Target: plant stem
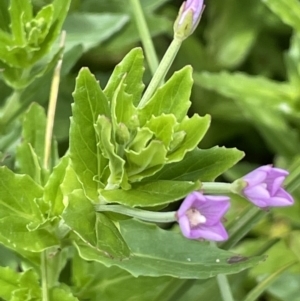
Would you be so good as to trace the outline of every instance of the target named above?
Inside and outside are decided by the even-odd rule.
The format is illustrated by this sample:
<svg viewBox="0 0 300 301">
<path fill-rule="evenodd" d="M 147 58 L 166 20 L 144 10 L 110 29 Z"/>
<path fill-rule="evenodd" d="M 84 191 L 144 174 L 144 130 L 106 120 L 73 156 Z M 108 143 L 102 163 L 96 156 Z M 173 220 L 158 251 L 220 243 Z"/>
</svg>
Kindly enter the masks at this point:
<svg viewBox="0 0 300 301">
<path fill-rule="evenodd" d="M 213 182 L 203 182 L 202 181 L 200 190 L 202 190 L 206 193 L 219 194 L 227 194 L 232 192 L 231 189 L 232 186 L 231 183 Z"/>
<path fill-rule="evenodd" d="M 49 169 L 49 160 L 51 152 L 51 146 L 53 130 L 55 114 L 59 86 L 60 78 L 60 73 L 62 62 L 62 56 L 56 66 L 53 76 L 51 86 L 49 104 L 48 108 L 46 129 L 45 138 L 44 160 L 43 165 L 45 169 Z M 42 298 L 43 301 L 49 301 L 49 275 L 47 258 L 48 254 L 47 250 L 43 250 L 41 254 L 41 264 Z M 60 47 L 64 46 L 66 33 L 63 30 L 61 37 Z"/>
<path fill-rule="evenodd" d="M 139 209 L 131 208 L 120 205 L 110 205 L 96 204 L 95 206 L 95 210 L 101 212 L 111 212 L 120 213 L 128 216 L 135 217 L 141 220 L 152 222 L 163 223 L 172 222 L 176 221 L 176 213 L 175 211 L 169 212 L 160 212 L 148 211 Z"/>
<path fill-rule="evenodd" d="M 48 274 L 47 257 L 47 253 L 45 249 L 41 254 L 41 271 L 42 289 L 42 300 L 45 301 L 49 301 L 49 297 L 48 280 Z"/>
<path fill-rule="evenodd" d="M 228 281 L 227 276 L 223 274 L 218 274 L 216 277 L 216 278 L 223 301 L 234 301 L 231 290 L 230 285 Z M 210 242 L 210 245 L 217 248 L 217 244 L 214 242 Z"/>
<path fill-rule="evenodd" d="M 216 277 L 217 282 L 219 287 L 222 298 L 223 301 L 234 301 L 229 283 L 226 275 L 222 274 L 218 274 Z"/>
<path fill-rule="evenodd" d="M 60 77 L 60 72 L 62 64 L 62 56 L 61 58 L 58 62 L 54 70 L 51 86 L 49 102 L 48 109 L 47 117 L 47 121 L 45 137 L 45 141 L 44 164 L 44 168 L 48 169 L 49 165 L 49 160 L 51 151 L 51 147 L 53 130 L 55 114 L 58 94 L 59 89 Z M 63 47 L 65 40 L 66 33 L 67 32 L 63 31 L 61 37 L 61 43 L 60 47 Z"/>
<path fill-rule="evenodd" d="M 141 40 L 145 53 L 147 61 L 149 65 L 152 75 L 153 75 L 158 67 L 159 63 L 152 39 L 147 25 L 141 4 L 140 5 L 140 0 L 130 0 L 131 5 L 134 17 L 135 17 L 136 24 Z"/>
<path fill-rule="evenodd" d="M 179 38 L 174 38 L 171 43 L 158 67 L 143 96 L 138 106 L 140 108 L 141 108 L 146 105 L 146 104 L 152 96 L 165 77 L 175 58 L 179 50 L 182 43 L 182 40 L 178 39 Z"/>
</svg>

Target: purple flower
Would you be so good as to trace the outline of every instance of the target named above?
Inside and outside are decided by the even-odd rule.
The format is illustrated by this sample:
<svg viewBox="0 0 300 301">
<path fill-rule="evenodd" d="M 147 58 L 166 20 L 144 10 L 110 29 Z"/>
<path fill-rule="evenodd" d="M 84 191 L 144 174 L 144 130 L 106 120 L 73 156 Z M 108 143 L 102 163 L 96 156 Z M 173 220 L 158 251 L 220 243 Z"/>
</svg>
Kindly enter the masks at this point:
<svg viewBox="0 0 300 301">
<path fill-rule="evenodd" d="M 184 2 L 183 3 L 180 9 L 178 17 L 174 25 L 174 30 L 177 37 L 185 38 L 192 34 L 200 21 L 204 7 L 204 0 L 188 0 Z"/>
<path fill-rule="evenodd" d="M 201 17 L 201 13 L 203 9 L 204 0 L 188 0 L 183 3 L 183 11 L 179 20 L 179 24 L 183 24 L 182 23 L 186 16 L 189 11 L 191 11 L 193 15 L 193 27 L 196 27 Z"/>
<path fill-rule="evenodd" d="M 277 168 L 275 168 L 270 165 L 265 165 L 267 166 L 262 166 L 247 174 L 242 179 L 246 185 L 243 191 L 243 195 L 253 203 L 257 206 L 262 208 L 274 206 L 287 206 L 292 205 L 294 201 L 291 195 L 281 187 L 286 177 L 289 173 L 285 170 Z"/>
<path fill-rule="evenodd" d="M 230 206 L 229 198 L 224 196 L 205 196 L 199 192 L 193 192 L 186 197 L 177 212 L 177 219 L 182 232 L 185 237 L 192 239 L 205 239 L 213 241 L 222 241 L 227 239 L 228 235 L 224 227 L 221 222 L 223 216 Z"/>
</svg>

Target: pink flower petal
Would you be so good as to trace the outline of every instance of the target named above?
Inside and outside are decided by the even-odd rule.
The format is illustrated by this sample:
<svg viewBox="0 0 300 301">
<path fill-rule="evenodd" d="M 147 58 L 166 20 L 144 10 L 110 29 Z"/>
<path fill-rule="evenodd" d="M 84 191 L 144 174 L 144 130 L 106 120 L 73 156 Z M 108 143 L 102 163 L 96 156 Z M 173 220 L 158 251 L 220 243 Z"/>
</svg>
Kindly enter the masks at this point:
<svg viewBox="0 0 300 301">
<path fill-rule="evenodd" d="M 202 226 L 196 229 L 193 229 L 191 232 L 191 237 L 195 239 L 199 239 L 200 238 L 212 241 L 223 241 L 228 239 L 228 235 L 223 225 L 220 222 L 212 226 Z"/>
<path fill-rule="evenodd" d="M 226 231 L 220 221 L 230 205 L 229 198 L 224 196 L 206 196 L 199 192 L 193 192 L 185 198 L 177 212 L 177 219 L 181 230 L 184 236 L 188 238 L 195 239 L 201 238 L 218 241 L 227 239 L 228 236 Z"/>
<path fill-rule="evenodd" d="M 255 205 L 259 207 L 284 206 L 288 206 L 293 204 L 293 199 L 291 195 L 285 191 L 282 187 L 284 181 L 288 173 L 286 170 L 275 168 L 269 165 L 257 168 L 242 178 L 248 185 L 243 189 L 243 193 L 246 198 Z M 265 173 L 265 178 L 261 175 Z"/>
</svg>

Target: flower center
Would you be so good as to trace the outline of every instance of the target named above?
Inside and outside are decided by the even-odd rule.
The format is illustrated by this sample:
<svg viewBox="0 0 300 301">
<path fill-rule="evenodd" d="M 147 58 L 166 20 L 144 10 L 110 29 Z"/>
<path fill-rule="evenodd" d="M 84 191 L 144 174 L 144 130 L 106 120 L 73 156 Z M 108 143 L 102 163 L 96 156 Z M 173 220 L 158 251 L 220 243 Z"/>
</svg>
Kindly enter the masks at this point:
<svg viewBox="0 0 300 301">
<path fill-rule="evenodd" d="M 206 222 L 206 217 L 200 213 L 197 209 L 193 208 L 190 208 L 190 209 L 186 211 L 186 216 L 188 217 L 190 224 L 191 227 L 193 227 L 197 226 Z"/>
</svg>

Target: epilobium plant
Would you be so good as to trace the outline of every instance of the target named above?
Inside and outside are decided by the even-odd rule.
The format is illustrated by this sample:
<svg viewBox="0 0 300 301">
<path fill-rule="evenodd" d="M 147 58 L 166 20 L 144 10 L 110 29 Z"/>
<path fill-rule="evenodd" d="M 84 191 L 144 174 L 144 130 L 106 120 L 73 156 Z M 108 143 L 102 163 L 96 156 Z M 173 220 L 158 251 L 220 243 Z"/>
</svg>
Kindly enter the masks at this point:
<svg viewBox="0 0 300 301">
<path fill-rule="evenodd" d="M 133 287 L 128 298 L 140 300 L 140 295 L 151 300 L 173 300 L 177 287 L 182 288 L 188 279 L 205 279 L 217 277 L 220 290 L 231 300 L 230 291 L 225 275 L 236 273 L 256 265 L 266 258 L 260 254 L 247 257 L 228 250 L 245 236 L 266 212 L 253 207 L 237 219 L 231 219 L 230 198 L 234 194 L 243 195 L 258 207 L 285 206 L 293 204 L 293 197 L 282 188 L 287 171 L 269 166 L 264 166 L 232 183 L 213 182 L 241 159 L 245 154 L 235 148 L 215 147 L 203 150 L 198 147 L 210 125 L 211 116 L 188 115 L 193 79 L 193 70 L 191 66 L 184 67 L 166 79 L 166 75 L 183 41 L 194 32 L 201 18 L 204 7 L 203 1 L 187 0 L 182 6 L 174 26 L 174 38 L 146 88 L 143 82 L 144 64 L 144 51 L 140 48 L 133 48 L 115 68 L 104 87 L 86 67 L 81 69 L 76 79 L 69 135 L 69 149 L 62 158 L 58 158 L 57 144 L 52 135 L 56 97 L 62 60 L 60 48 L 47 67 L 59 61 L 54 72 L 48 116 L 39 104 L 31 104 L 17 124 L 22 123 L 21 137 L 17 134 L 18 147 L 14 153 L 16 165 L 0 167 L 0 243 L 6 247 L 3 251 L 10 259 L 17 254 L 18 260 L 10 260 L 7 267 L 0 267 L 0 298 L 8 301 L 35 300 L 50 301 L 111 300 L 109 286 L 116 291 L 115 283 L 121 278 L 126 287 Z M 70 1 L 54 0 L 51 5 L 34 10 L 29 0 L 23 1 L 12 0 L 9 11 L 12 22 L 10 26 L 0 19 L 0 43 L 0 49 L 4 80 L 15 90 L 12 97 L 18 103 L 30 83 L 46 72 L 40 59 L 53 46 Z M 161 291 L 150 290 L 150 297 L 144 296 L 145 281 Z M 0 6 L 0 15 L 8 20 L 5 0 Z M 77 55 L 78 46 L 66 57 L 71 60 Z M 88 20 L 94 19 L 94 14 L 83 13 Z M 11 119 L 3 114 L 0 124 Z M 1 146 L 7 144 L 10 139 L 0 139 Z M 141 295 L 135 294 L 137 288 L 143 289 Z M 137 23 L 144 16 L 138 14 Z M 11 112 L 16 115 L 18 107 Z"/>
</svg>

